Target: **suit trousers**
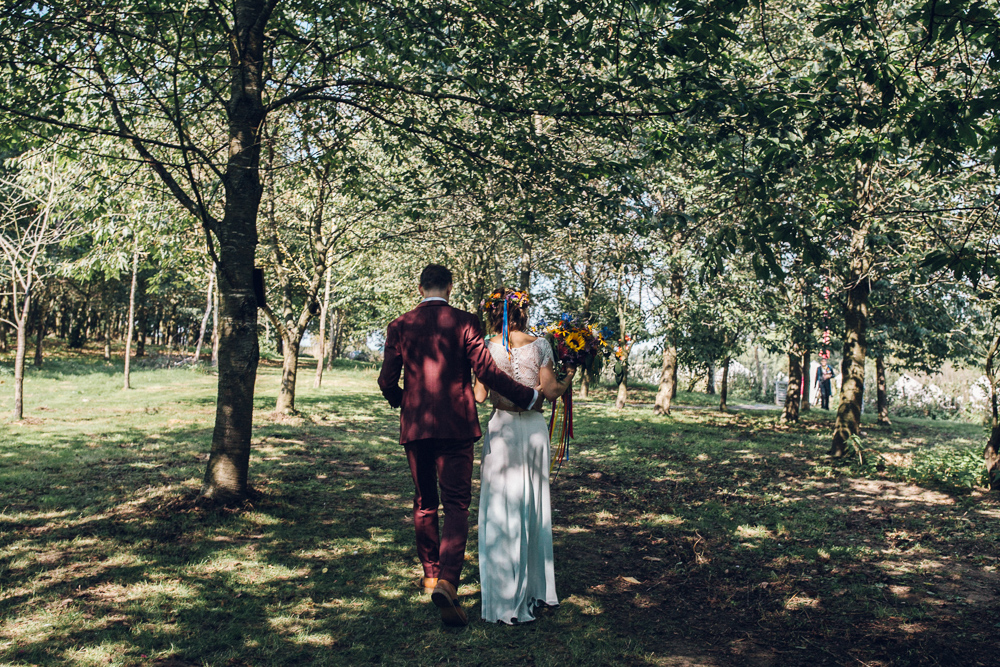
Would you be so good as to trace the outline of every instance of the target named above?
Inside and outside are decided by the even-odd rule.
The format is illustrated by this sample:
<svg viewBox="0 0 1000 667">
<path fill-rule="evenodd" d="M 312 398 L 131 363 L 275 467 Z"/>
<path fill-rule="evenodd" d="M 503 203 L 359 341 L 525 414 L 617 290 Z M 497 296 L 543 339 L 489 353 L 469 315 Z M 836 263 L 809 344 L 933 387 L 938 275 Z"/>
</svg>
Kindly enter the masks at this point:
<svg viewBox="0 0 1000 667">
<path fill-rule="evenodd" d="M 468 519 L 471 496 L 475 439 L 464 440 L 444 439 L 423 439 L 404 444 L 415 487 L 413 513 L 417 551 L 425 576 L 443 579 L 459 587 L 469 527 Z M 443 530 L 439 530 L 438 511 L 439 503 L 445 511 Z"/>
</svg>

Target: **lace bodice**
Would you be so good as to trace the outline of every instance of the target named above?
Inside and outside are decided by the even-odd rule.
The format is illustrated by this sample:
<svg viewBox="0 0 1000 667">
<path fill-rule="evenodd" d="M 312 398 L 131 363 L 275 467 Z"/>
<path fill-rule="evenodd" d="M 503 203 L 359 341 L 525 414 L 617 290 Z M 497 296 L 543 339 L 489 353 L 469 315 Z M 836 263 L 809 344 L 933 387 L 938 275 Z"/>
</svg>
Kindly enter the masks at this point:
<svg viewBox="0 0 1000 667">
<path fill-rule="evenodd" d="M 488 341 L 488 349 L 497 365 L 501 370 L 522 385 L 533 388 L 538 385 L 539 371 L 540 367 L 545 366 L 552 368 L 554 364 L 554 358 L 550 344 L 543 338 L 538 338 L 530 344 L 517 348 L 511 347 L 509 358 L 505 348 L 501 345 L 492 341 Z M 518 410 L 517 406 L 491 388 L 489 394 L 490 402 L 497 408 L 505 410 Z"/>
</svg>

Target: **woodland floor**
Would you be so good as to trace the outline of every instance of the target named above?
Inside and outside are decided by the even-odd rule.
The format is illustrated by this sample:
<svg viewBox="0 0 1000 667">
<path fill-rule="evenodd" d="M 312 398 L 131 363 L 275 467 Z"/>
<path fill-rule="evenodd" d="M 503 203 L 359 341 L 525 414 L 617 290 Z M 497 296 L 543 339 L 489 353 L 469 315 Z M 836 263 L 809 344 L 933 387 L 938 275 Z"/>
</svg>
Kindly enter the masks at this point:
<svg viewBox="0 0 1000 667">
<path fill-rule="evenodd" d="M 259 497 L 238 511 L 210 512 L 194 507 L 211 435 L 215 378 L 207 371 L 139 366 L 130 393 L 120 390 L 121 365 L 65 354 L 29 376 L 26 420 L 0 422 L 0 664 L 19 665 L 492 665 L 994 665 L 1000 645 L 1000 501 L 975 485 L 976 466 L 985 432 L 982 426 L 901 418 L 891 427 L 866 426 L 864 461 L 826 459 L 832 413 L 812 409 L 797 426 L 777 424 L 775 412 L 682 409 L 662 418 L 643 405 L 648 388 L 636 388 L 633 405 L 616 412 L 609 387 L 576 404 L 576 441 L 552 488 L 557 586 L 562 604 L 531 624 L 510 627 L 478 621 L 479 590 L 476 534 L 472 531 L 461 592 L 473 623 L 463 630 L 445 629 L 427 598 L 412 585 L 419 572 L 413 548 L 409 474 L 397 441 L 398 416 L 383 403 L 374 386 L 375 370 L 344 363 L 313 391 L 309 369 L 300 372 L 296 417 L 270 414 L 279 377 L 273 365 L 261 368 L 250 474 Z M 9 363 L 0 365 L 0 412 L 11 408 Z M 679 404 L 705 403 L 702 397 L 681 395 Z"/>
</svg>

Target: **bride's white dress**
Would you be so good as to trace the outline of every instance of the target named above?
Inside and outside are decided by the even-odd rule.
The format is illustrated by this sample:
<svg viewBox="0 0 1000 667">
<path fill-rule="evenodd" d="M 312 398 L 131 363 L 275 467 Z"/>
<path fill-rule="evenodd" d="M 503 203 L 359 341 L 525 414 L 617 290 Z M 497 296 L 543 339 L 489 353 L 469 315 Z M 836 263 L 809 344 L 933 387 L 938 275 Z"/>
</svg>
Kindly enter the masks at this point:
<svg viewBox="0 0 1000 667">
<path fill-rule="evenodd" d="M 482 618 L 487 621 L 522 622 L 534 620 L 534 608 L 542 603 L 551 606 L 558 604 L 555 586 L 549 482 L 550 446 L 547 422 L 541 413 L 535 411 L 513 412 L 518 408 L 491 389 L 490 399 L 494 406 L 484 441 L 481 469 L 481 488 L 479 510 L 479 556 L 482 597 Z M 523 385 L 534 387 L 538 386 L 538 370 L 543 365 L 552 367 L 554 362 L 550 344 L 540 337 L 528 345 L 511 349 L 510 359 L 504 347 L 490 341 L 488 348 L 498 367 Z"/>
</svg>

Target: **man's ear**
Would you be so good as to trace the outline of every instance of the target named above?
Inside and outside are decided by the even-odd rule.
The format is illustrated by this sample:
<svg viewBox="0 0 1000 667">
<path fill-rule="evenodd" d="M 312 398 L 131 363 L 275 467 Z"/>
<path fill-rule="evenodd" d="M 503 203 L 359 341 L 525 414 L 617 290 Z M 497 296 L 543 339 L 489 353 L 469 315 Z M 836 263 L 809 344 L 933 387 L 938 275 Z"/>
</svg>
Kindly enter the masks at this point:
<svg viewBox="0 0 1000 667">
<path fill-rule="evenodd" d="M 418 291 L 420 295 L 422 298 L 425 297 L 424 290 L 423 286 L 418 284 Z"/>
</svg>

